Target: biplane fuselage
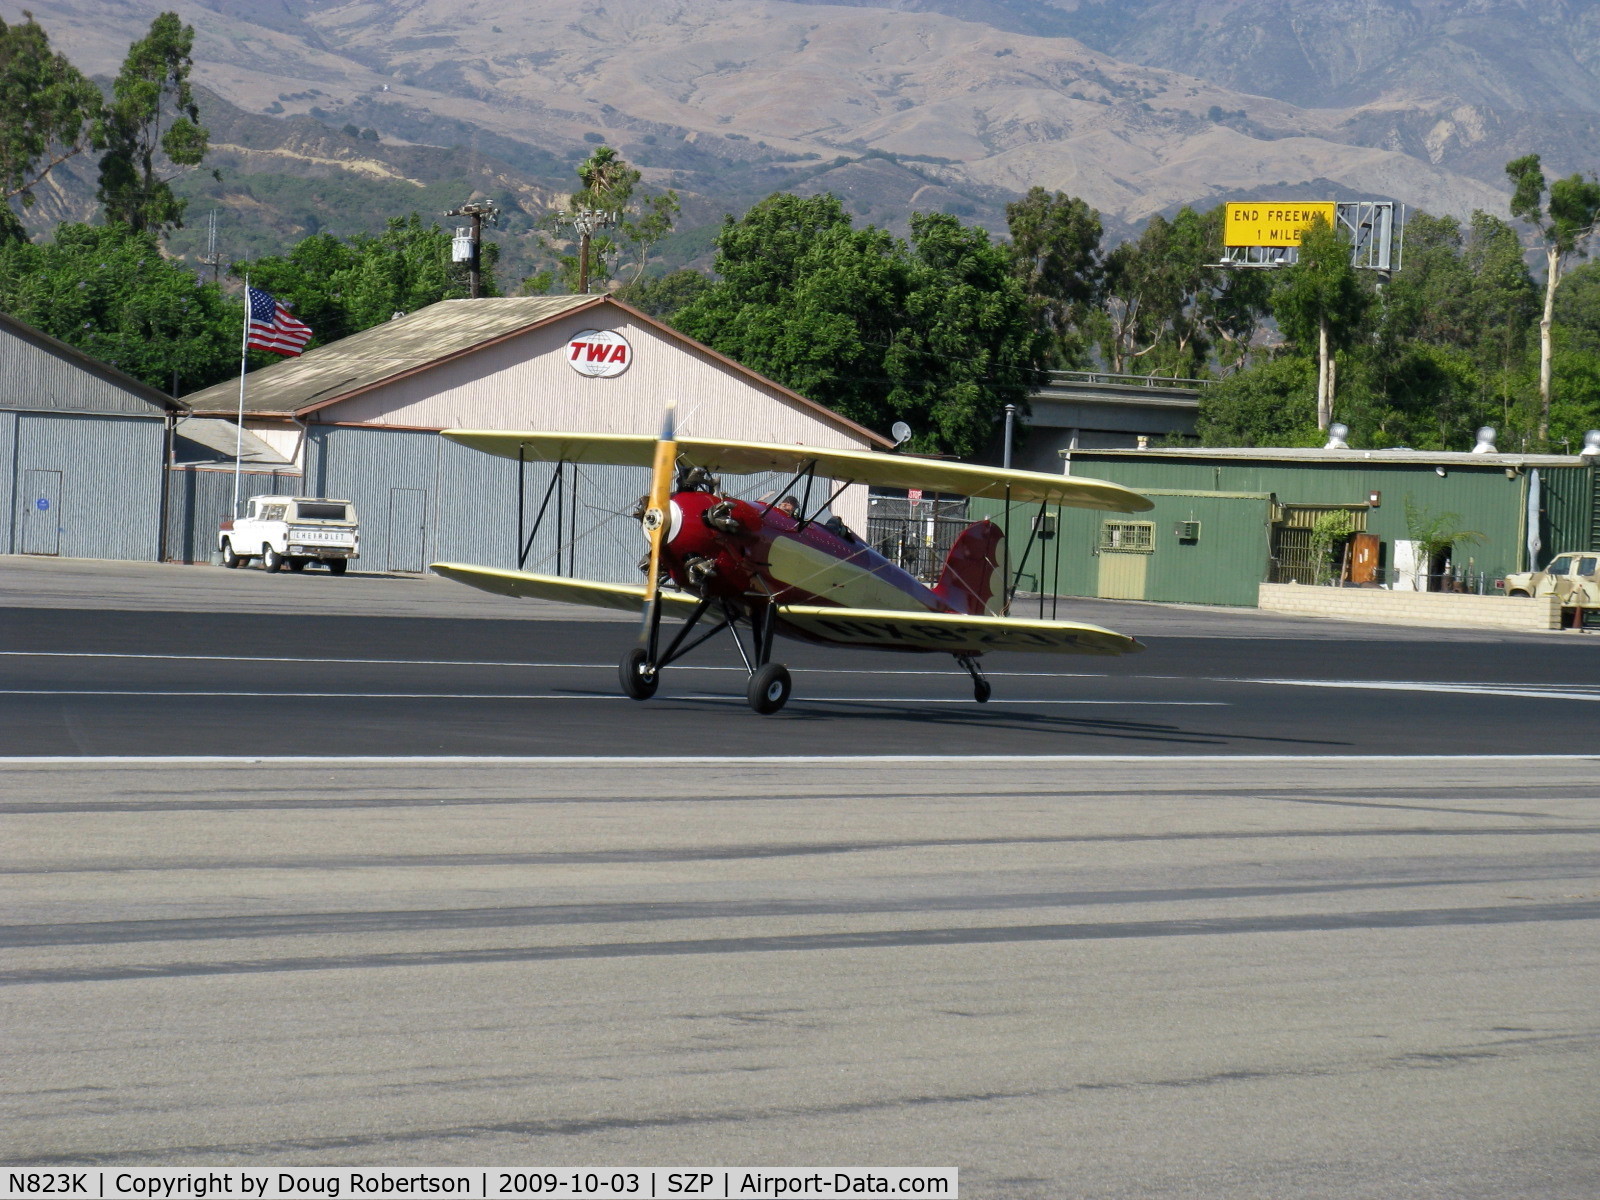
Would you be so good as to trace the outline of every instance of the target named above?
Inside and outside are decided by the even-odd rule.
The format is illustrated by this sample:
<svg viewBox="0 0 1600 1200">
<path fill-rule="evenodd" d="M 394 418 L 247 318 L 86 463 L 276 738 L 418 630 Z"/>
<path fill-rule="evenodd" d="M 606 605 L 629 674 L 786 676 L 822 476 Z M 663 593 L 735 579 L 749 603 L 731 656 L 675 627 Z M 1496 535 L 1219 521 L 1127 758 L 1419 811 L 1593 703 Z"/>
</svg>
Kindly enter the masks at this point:
<svg viewBox="0 0 1600 1200">
<path fill-rule="evenodd" d="M 693 595 L 715 597 L 745 614 L 754 606 L 777 609 L 776 633 L 817 642 L 832 642 L 823 628 L 803 627 L 782 619 L 783 607 L 797 605 L 928 613 L 957 611 L 926 584 L 856 538 L 843 536 L 820 521 L 799 519 L 774 506 L 718 497 L 704 492 L 678 492 L 672 497 L 670 521 L 663 562 L 674 584 Z M 705 518 L 718 509 L 720 529 Z M 901 648 L 927 650 L 920 645 Z"/>
</svg>

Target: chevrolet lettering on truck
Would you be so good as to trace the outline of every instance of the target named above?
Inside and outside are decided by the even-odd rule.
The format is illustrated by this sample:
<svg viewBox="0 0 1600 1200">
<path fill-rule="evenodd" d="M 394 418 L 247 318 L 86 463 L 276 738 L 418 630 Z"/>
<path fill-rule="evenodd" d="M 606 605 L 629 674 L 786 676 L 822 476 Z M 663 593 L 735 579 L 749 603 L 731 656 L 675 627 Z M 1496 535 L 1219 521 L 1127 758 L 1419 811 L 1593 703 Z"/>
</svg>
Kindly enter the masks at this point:
<svg viewBox="0 0 1600 1200">
<path fill-rule="evenodd" d="M 308 563 L 323 562 L 333 574 L 344 574 L 350 561 L 359 557 L 359 528 L 353 504 L 349 500 L 269 495 L 250 497 L 242 517 L 224 519 L 217 538 L 223 566 L 234 569 L 258 557 L 265 570 L 277 573 L 287 564 L 292 571 L 302 571 Z"/>
</svg>

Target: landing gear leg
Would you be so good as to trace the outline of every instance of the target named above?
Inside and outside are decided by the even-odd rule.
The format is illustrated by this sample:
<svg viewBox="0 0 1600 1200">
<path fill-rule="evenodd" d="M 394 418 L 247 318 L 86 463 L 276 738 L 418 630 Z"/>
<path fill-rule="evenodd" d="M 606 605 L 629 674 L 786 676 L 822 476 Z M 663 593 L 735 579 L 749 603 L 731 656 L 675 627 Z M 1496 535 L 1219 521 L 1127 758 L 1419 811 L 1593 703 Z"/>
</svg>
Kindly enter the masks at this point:
<svg viewBox="0 0 1600 1200">
<path fill-rule="evenodd" d="M 981 704 L 988 702 L 992 694 L 992 686 L 983 675 L 974 657 L 967 655 L 956 655 L 957 661 L 967 670 L 973 681 L 975 701 Z"/>
<path fill-rule="evenodd" d="M 747 702 L 754 711 L 763 715 L 770 715 L 782 709 L 792 694 L 792 679 L 784 664 L 770 662 L 775 629 L 775 614 L 770 606 L 760 607 L 752 606 L 750 614 L 754 660 L 745 651 L 734 628 L 735 642 L 750 674 L 747 690 Z"/>
<path fill-rule="evenodd" d="M 619 678 L 623 693 L 631 699 L 642 701 L 651 698 L 657 690 L 664 667 L 677 660 L 721 630 L 728 622 L 723 622 L 704 632 L 691 643 L 688 639 L 710 606 L 711 600 L 702 599 L 673 637 L 664 653 L 659 651 L 661 610 L 658 605 L 649 615 L 650 623 L 643 634 L 642 643 L 626 653 L 619 666 Z"/>
</svg>

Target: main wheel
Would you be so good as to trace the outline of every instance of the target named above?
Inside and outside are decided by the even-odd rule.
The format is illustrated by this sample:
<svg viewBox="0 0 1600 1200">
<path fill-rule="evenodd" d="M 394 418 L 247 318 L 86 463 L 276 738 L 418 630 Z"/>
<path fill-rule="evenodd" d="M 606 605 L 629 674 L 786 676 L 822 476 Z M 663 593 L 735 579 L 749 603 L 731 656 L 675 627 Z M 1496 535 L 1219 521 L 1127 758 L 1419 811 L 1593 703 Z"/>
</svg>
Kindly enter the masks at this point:
<svg viewBox="0 0 1600 1200">
<path fill-rule="evenodd" d="M 751 676 L 747 689 L 747 700 L 753 710 L 762 715 L 770 715 L 783 708 L 792 694 L 792 681 L 789 673 L 784 665 L 777 663 L 768 663 Z"/>
<path fill-rule="evenodd" d="M 264 547 L 262 558 L 262 565 L 266 571 L 275 573 L 281 571 L 286 561 L 285 557 L 279 553 L 272 546 L 268 545 Z"/>
<path fill-rule="evenodd" d="M 633 700 L 643 701 L 652 697 L 658 688 L 660 676 L 658 671 L 647 671 L 648 655 L 642 648 L 633 648 L 623 658 L 619 666 L 619 677 L 623 693 Z"/>
<path fill-rule="evenodd" d="M 222 546 L 222 564 L 225 568 L 232 569 L 238 568 L 244 560 L 235 552 L 230 540 L 224 540 Z"/>
<path fill-rule="evenodd" d="M 344 575 L 348 566 L 348 560 L 344 559 L 328 559 L 326 564 L 330 572 L 335 575 Z"/>
</svg>

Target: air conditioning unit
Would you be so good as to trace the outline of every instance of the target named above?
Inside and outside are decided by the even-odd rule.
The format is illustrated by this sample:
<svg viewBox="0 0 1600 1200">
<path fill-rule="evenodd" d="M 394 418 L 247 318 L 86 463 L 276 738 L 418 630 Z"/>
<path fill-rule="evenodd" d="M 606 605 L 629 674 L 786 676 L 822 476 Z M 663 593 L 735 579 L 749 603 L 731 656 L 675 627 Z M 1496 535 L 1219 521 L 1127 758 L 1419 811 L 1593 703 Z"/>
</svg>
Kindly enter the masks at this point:
<svg viewBox="0 0 1600 1200">
<path fill-rule="evenodd" d="M 1187 542 L 1197 542 L 1200 535 L 1201 523 L 1195 520 L 1179 521 L 1174 525 L 1174 532 L 1177 540 Z"/>
</svg>

